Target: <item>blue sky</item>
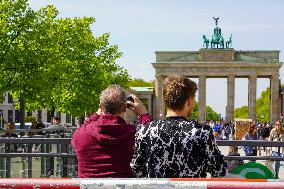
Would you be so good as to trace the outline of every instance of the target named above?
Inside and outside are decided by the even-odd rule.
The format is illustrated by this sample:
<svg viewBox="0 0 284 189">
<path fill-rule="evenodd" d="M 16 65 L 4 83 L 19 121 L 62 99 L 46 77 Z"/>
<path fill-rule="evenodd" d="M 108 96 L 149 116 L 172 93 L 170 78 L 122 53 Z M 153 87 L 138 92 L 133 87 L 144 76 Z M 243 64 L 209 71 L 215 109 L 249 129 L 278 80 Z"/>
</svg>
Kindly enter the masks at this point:
<svg viewBox="0 0 284 189">
<path fill-rule="evenodd" d="M 280 61 L 283 62 L 284 56 L 284 18 L 283 14 L 284 6 L 284 1 L 274 0 L 240 0 L 236 1 L 218 0 L 202 0 L 198 1 L 188 0 L 178 0 L 174 1 L 168 0 L 72 0 L 30 0 L 29 2 L 34 10 L 52 3 L 59 9 L 60 17 L 74 17 L 91 16 L 96 18 L 96 22 L 92 27 L 94 34 L 97 35 L 108 32 L 110 33 L 110 44 L 118 44 L 120 52 L 123 52 L 123 57 L 117 61 L 122 66 L 126 68 L 132 77 L 141 78 L 148 81 L 154 79 L 155 75 L 154 70 L 151 63 L 155 62 L 155 51 L 181 50 L 186 51 L 199 50 L 202 46 L 202 34 L 210 35 L 213 31 L 214 23 L 213 17 L 220 17 L 219 24 L 226 39 L 232 32 L 233 48 L 236 50 L 280 50 Z M 227 88 L 225 79 L 207 79 L 207 105 L 209 105 L 216 111 L 224 116 L 225 112 Z M 248 103 L 247 85 L 247 79 L 236 79 L 236 92 L 235 107 L 239 107 Z M 259 97 L 262 90 L 269 86 L 269 79 L 258 79 L 257 84 L 257 96 Z M 279 74 L 283 83 L 284 81 L 284 73 L 282 67 Z"/>
</svg>

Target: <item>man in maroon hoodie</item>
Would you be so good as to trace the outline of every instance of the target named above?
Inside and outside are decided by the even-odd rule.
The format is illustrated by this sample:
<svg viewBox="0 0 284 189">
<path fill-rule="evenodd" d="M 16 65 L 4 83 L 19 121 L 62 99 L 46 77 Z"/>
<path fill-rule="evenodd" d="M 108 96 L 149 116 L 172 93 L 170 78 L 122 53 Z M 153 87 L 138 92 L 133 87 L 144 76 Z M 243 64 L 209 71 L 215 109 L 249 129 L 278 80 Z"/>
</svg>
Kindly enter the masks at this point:
<svg viewBox="0 0 284 189">
<path fill-rule="evenodd" d="M 128 108 L 139 116 L 139 122 L 143 124 L 152 121 L 151 117 L 143 104 L 135 95 L 131 95 L 134 102 L 127 101 L 126 93 L 119 85 L 111 85 L 102 92 L 100 96 L 100 108 L 98 112 L 93 114 L 89 119 L 87 119 L 83 125 L 75 131 L 71 142 L 76 152 L 78 163 L 78 176 L 82 178 L 107 177 L 117 177 L 121 178 L 126 177 L 134 177 L 130 165 L 133 154 L 133 148 L 135 140 L 136 127 L 133 125 L 125 123 L 124 116 L 128 104 L 131 106 Z"/>
</svg>

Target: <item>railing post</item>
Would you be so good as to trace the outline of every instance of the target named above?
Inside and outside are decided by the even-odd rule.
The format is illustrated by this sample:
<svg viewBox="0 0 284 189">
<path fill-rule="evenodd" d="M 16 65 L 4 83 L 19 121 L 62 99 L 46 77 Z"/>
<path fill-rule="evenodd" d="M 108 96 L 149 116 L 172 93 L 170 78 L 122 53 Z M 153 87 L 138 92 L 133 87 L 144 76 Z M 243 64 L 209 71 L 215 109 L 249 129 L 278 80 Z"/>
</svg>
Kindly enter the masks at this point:
<svg viewBox="0 0 284 189">
<path fill-rule="evenodd" d="M 67 158 L 62 157 L 62 174 L 63 178 L 66 178 L 68 175 L 68 168 L 67 170 L 68 166 L 68 163 Z M 61 153 L 67 153 L 67 144 L 61 144 Z"/>
<path fill-rule="evenodd" d="M 32 178 L 32 157 L 28 157 L 27 159 L 29 160 L 27 161 L 28 167 L 27 165 L 28 168 L 28 178 Z M 32 153 L 32 145 L 34 144 L 27 144 L 28 149 L 28 153 Z"/>
<path fill-rule="evenodd" d="M 54 175 L 55 174 L 54 167 L 54 159 L 53 157 L 50 157 L 46 158 L 46 173 L 47 175 L 49 171 L 51 173 L 52 171 Z M 50 153 L 52 150 L 52 144 L 46 144 L 46 153 Z M 50 134 L 51 136 L 50 132 L 48 132 L 47 137 L 48 138 L 50 138 Z"/>
<path fill-rule="evenodd" d="M 7 157 L 6 158 L 6 178 L 10 178 L 11 174 L 10 176 L 11 162 L 11 158 Z M 10 149 L 11 144 L 7 144 L 6 142 L 5 147 L 5 153 L 11 153 L 11 147 Z"/>
<path fill-rule="evenodd" d="M 45 162 L 46 158 L 45 157 L 41 157 L 41 176 L 44 176 L 46 172 L 45 169 Z M 43 153 L 45 153 L 46 145 L 47 144 L 41 144 L 40 148 L 40 152 Z"/>
</svg>

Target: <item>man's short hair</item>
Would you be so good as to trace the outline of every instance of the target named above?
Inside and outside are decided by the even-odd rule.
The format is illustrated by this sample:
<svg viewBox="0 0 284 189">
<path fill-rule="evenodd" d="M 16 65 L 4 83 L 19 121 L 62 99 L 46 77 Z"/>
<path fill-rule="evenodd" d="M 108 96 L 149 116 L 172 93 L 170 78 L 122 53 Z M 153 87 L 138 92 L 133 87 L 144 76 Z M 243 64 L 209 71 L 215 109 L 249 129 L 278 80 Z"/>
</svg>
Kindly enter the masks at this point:
<svg viewBox="0 0 284 189">
<path fill-rule="evenodd" d="M 115 115 L 125 111 L 127 101 L 126 97 L 126 93 L 125 90 L 118 85 L 110 85 L 104 90 L 102 92 L 100 96 L 100 107 L 104 109 L 104 113 L 115 114 Z"/>
<path fill-rule="evenodd" d="M 51 119 L 57 120 L 55 121 L 60 121 L 60 118 L 56 116 L 55 116 Z"/>
<path fill-rule="evenodd" d="M 170 75 L 170 76 L 166 78 L 163 84 L 163 98 L 167 107 L 173 110 L 180 110 L 183 108 L 186 101 L 189 97 L 194 97 L 197 90 L 198 89 L 196 83 L 188 78 L 189 77 L 178 75 Z"/>
</svg>

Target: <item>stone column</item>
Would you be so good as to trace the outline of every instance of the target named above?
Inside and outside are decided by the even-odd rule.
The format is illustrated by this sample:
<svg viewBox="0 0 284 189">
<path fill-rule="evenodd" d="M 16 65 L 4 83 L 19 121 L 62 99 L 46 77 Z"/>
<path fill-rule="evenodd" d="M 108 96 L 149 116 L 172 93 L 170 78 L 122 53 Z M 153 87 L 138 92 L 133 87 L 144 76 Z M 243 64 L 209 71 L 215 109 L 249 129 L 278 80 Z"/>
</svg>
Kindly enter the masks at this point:
<svg viewBox="0 0 284 189">
<path fill-rule="evenodd" d="M 158 75 L 157 77 L 156 75 L 155 88 L 155 113 L 154 115 L 155 119 L 163 119 L 165 116 L 165 109 L 163 100 L 162 87 L 163 81 L 165 77 L 160 75 Z"/>
<path fill-rule="evenodd" d="M 270 104 L 271 102 L 270 109 L 270 121 L 275 122 L 273 121 L 279 120 L 280 113 L 279 112 L 279 102 L 280 104 L 279 97 L 279 75 L 277 74 L 275 74 L 270 77 L 270 81 L 271 97 Z"/>
<path fill-rule="evenodd" d="M 199 121 L 206 121 L 206 76 L 204 75 L 200 76 L 199 75 L 198 89 L 199 93 L 198 98 L 199 109 L 199 113 L 198 117 Z"/>
<path fill-rule="evenodd" d="M 256 97 L 257 81 L 257 77 L 256 75 L 252 75 L 250 76 L 249 77 L 249 86 L 248 84 L 249 98 L 248 104 L 249 110 L 249 118 L 253 120 L 254 122 L 256 119 Z"/>
<path fill-rule="evenodd" d="M 233 121 L 234 119 L 234 109 L 235 87 L 235 76 L 233 75 L 229 75 L 227 79 L 227 110 L 226 121 Z"/>
<path fill-rule="evenodd" d="M 148 112 L 153 118 L 152 105 L 152 101 L 151 97 L 147 99 L 148 101 L 148 107 L 147 110 L 148 108 Z M 151 94 L 151 96 L 152 96 L 152 95 Z"/>
</svg>

